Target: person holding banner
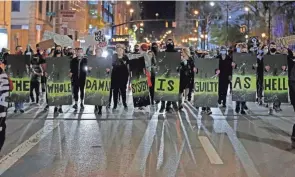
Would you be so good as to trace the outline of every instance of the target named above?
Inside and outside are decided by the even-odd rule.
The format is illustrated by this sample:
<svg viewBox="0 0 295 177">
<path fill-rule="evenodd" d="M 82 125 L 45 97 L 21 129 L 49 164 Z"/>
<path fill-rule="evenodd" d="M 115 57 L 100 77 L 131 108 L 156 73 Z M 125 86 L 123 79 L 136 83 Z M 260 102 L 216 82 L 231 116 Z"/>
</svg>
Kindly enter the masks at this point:
<svg viewBox="0 0 295 177">
<path fill-rule="evenodd" d="M 30 89 L 30 94 L 31 102 L 33 103 L 35 102 L 34 93 L 33 95 L 33 90 L 35 90 L 36 99 L 36 103 L 39 104 L 39 94 L 40 88 L 41 76 L 43 75 L 43 71 L 41 66 L 40 65 L 40 57 L 42 57 L 38 54 L 35 54 L 32 59 L 31 62 L 31 67 L 30 65 L 31 70 L 31 74 Z"/>
<path fill-rule="evenodd" d="M 113 91 L 113 100 L 114 104 L 113 108 L 114 110 L 117 108 L 119 92 L 120 91 L 122 98 L 123 105 L 125 109 L 127 109 L 126 96 L 126 88 L 128 81 L 129 74 L 128 63 L 129 58 L 125 55 L 124 54 L 124 45 L 122 44 L 117 44 L 116 47 L 116 51 L 117 53 L 113 55 L 112 62 L 113 60 L 112 67 L 113 65 L 111 76 L 111 88 Z"/>
<path fill-rule="evenodd" d="M 165 52 L 177 52 L 174 47 L 175 47 L 174 45 L 174 41 L 172 39 L 168 39 L 166 42 L 166 48 Z M 166 106 L 166 112 L 169 112 L 171 109 L 171 104 L 173 104 L 174 109 L 177 110 L 178 108 L 176 102 L 167 101 Z M 165 108 L 165 101 L 161 101 L 161 105 L 160 112 L 163 112 Z"/>
<path fill-rule="evenodd" d="M 77 57 L 76 57 L 71 60 L 70 67 L 70 74 L 72 81 L 75 104 L 74 103 L 73 107 L 76 111 L 78 107 L 78 101 L 79 97 L 78 93 L 80 92 L 80 101 L 81 101 L 80 105 L 81 109 L 84 109 L 84 102 L 83 104 L 85 87 L 87 72 L 88 74 L 87 58 L 84 57 L 83 50 L 81 47 L 77 52 Z"/>
<path fill-rule="evenodd" d="M 257 54 L 257 60 L 256 71 L 257 79 L 256 83 L 257 93 L 257 101 L 259 105 L 262 105 L 263 89 L 263 83 L 264 67 L 264 63 L 263 58 L 264 60 L 264 54 L 265 56 L 268 52 L 268 49 L 266 45 L 262 45 L 258 51 Z"/>
<path fill-rule="evenodd" d="M 1 56 L 0 63 L 0 95 L 1 99 L 0 100 L 0 152 L 4 144 L 6 133 L 6 120 L 8 105 L 8 103 L 6 99 L 9 97 L 9 93 L 12 89 L 11 87 L 11 83 L 9 79 L 7 74 L 5 72 L 6 59 L 2 57 Z"/>
<path fill-rule="evenodd" d="M 183 108 L 182 103 L 182 96 L 184 93 L 185 99 L 188 94 L 193 84 L 194 71 L 195 73 L 196 71 L 196 70 L 189 48 L 183 48 L 181 54 L 181 61 L 180 65 L 177 70 L 180 74 L 179 97 L 179 105 L 178 109 L 180 110 Z"/>
<path fill-rule="evenodd" d="M 219 95 L 218 104 L 221 105 L 221 103 L 223 107 L 226 107 L 226 100 L 230 79 L 232 75 L 232 62 L 233 62 L 232 58 L 228 55 L 227 56 L 227 51 L 225 47 L 221 47 L 220 54 L 217 58 L 219 59 L 219 87 L 218 92 L 219 90 Z"/>
</svg>

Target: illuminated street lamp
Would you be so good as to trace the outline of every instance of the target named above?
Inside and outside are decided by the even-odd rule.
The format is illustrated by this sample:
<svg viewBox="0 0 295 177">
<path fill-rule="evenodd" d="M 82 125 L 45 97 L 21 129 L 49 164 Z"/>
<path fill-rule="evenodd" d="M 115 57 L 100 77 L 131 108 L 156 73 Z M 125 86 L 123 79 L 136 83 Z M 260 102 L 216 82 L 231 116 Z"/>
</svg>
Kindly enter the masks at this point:
<svg viewBox="0 0 295 177">
<path fill-rule="evenodd" d="M 158 19 L 159 14 L 160 13 L 156 13 L 155 15 Z"/>
<path fill-rule="evenodd" d="M 128 29 L 128 27 L 125 27 L 126 32 Z"/>
<path fill-rule="evenodd" d="M 126 1 L 126 4 L 129 5 L 132 3 L 130 1 Z"/>
<path fill-rule="evenodd" d="M 143 21 L 142 23 L 141 21 L 140 26 L 143 27 L 144 25 Z"/>
<path fill-rule="evenodd" d="M 194 31 L 195 32 L 197 32 L 196 28 Z"/>
<path fill-rule="evenodd" d="M 199 36 L 203 39 L 205 36 L 202 34 Z"/>
<path fill-rule="evenodd" d="M 210 6 L 214 7 L 213 6 L 216 4 L 214 2 L 210 2 Z"/>
<path fill-rule="evenodd" d="M 245 37 L 247 40 L 249 36 L 247 35 L 245 35 Z"/>
<path fill-rule="evenodd" d="M 266 36 L 265 32 L 264 34 L 263 32 L 261 35 L 262 38 L 265 38 Z"/>
<path fill-rule="evenodd" d="M 196 9 L 194 12 L 195 15 L 198 15 L 199 13 L 198 9 L 197 11 Z"/>
<path fill-rule="evenodd" d="M 248 12 L 249 10 L 249 8 L 247 7 L 245 7 L 245 11 Z"/>
<path fill-rule="evenodd" d="M 208 38 L 208 35 L 206 33 L 205 38 Z"/>
<path fill-rule="evenodd" d="M 131 15 L 134 11 L 134 9 L 130 9 L 130 10 Z"/>
</svg>

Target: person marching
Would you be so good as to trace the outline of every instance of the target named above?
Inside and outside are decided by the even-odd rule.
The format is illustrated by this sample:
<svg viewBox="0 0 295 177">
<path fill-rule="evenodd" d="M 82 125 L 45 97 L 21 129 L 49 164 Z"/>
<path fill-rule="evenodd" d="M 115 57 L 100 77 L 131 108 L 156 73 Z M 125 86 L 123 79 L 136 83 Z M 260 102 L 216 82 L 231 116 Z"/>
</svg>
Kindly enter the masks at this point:
<svg viewBox="0 0 295 177">
<path fill-rule="evenodd" d="M 127 109 L 126 96 L 126 88 L 128 81 L 129 74 L 128 63 L 129 58 L 125 55 L 124 54 L 124 45 L 122 44 L 117 44 L 116 47 L 116 51 L 117 53 L 113 55 L 112 62 L 113 60 L 112 67 L 113 65 L 111 76 L 111 88 L 113 91 L 113 100 L 114 104 L 113 108 L 114 110 L 117 108 L 119 91 L 120 91 L 122 98 L 123 105 L 125 109 Z"/>
<path fill-rule="evenodd" d="M 152 63 L 151 70 L 151 78 L 152 86 L 149 88 L 150 90 L 151 103 L 153 106 L 154 102 L 154 98 L 155 82 L 155 75 L 157 63 L 157 57 L 156 59 L 157 54 L 159 51 L 159 50 L 158 46 L 156 42 L 153 42 L 151 47 L 151 51 L 148 52 L 148 54 L 151 59 L 151 65 Z"/>
<path fill-rule="evenodd" d="M 194 74 L 193 74 L 196 70 L 195 66 L 194 61 L 192 58 L 189 48 L 183 48 L 181 54 L 181 61 L 178 71 L 180 73 L 180 77 L 179 96 L 179 108 L 177 109 L 181 110 L 183 108 L 182 101 L 182 96 L 184 93 L 185 99 L 188 94 L 193 84 L 193 80 Z"/>
<path fill-rule="evenodd" d="M 77 57 L 73 58 L 70 63 L 70 76 L 72 80 L 73 90 L 75 103 L 73 106 L 73 107 L 76 111 L 78 107 L 79 92 L 80 90 L 80 102 L 81 100 L 80 107 L 82 109 L 84 109 L 84 104 L 83 102 L 85 94 L 84 96 L 86 78 L 88 71 L 87 62 L 87 58 L 84 57 L 83 50 L 81 47 L 77 52 Z M 89 68 L 90 70 L 92 69 L 90 68 Z"/>
<path fill-rule="evenodd" d="M 166 48 L 165 52 L 177 52 L 174 48 L 174 41 L 172 39 L 168 39 L 166 42 Z M 171 109 L 171 103 L 173 104 L 174 110 L 177 110 L 178 108 L 176 102 L 167 101 L 166 106 L 166 112 L 169 112 Z M 165 101 L 161 101 L 161 105 L 160 110 L 159 112 L 163 112 L 165 108 Z"/>
<path fill-rule="evenodd" d="M 8 105 L 7 98 L 9 97 L 9 93 L 12 89 L 12 86 L 8 76 L 5 71 L 6 59 L 7 58 L 1 57 L 0 62 L 0 95 L 1 99 L 0 100 L 0 152 L 5 142 L 6 130 L 6 121 Z"/>
<path fill-rule="evenodd" d="M 24 107 L 23 100 L 21 100 L 19 101 L 14 103 L 15 108 L 14 113 L 18 113 L 16 112 L 20 111 L 20 113 L 24 113 Z M 16 49 L 16 53 L 14 54 L 19 55 L 23 55 L 22 47 L 20 46 L 18 46 L 14 49 Z"/>
<path fill-rule="evenodd" d="M 41 55 L 37 54 L 35 54 L 32 59 L 31 62 L 31 67 L 30 65 L 31 70 L 31 74 L 30 89 L 30 93 L 31 103 L 33 103 L 35 102 L 34 93 L 33 95 L 33 90 L 35 90 L 36 99 L 36 103 L 39 104 L 39 96 L 41 77 L 43 75 L 43 71 L 41 66 L 39 62 L 40 62 L 40 58 L 42 54 Z"/>
</svg>

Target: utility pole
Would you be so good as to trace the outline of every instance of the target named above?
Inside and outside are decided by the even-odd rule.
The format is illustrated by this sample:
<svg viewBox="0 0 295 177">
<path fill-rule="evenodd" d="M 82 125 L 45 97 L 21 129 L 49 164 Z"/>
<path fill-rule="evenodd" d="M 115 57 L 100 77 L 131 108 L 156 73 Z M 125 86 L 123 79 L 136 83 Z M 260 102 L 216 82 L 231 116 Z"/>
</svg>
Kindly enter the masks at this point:
<svg viewBox="0 0 295 177">
<path fill-rule="evenodd" d="M 228 2 L 225 3 L 227 3 L 226 6 L 227 13 L 226 18 L 227 18 L 226 21 L 226 45 L 228 48 L 228 31 L 229 23 L 228 18 L 229 20 L 229 15 Z"/>
</svg>

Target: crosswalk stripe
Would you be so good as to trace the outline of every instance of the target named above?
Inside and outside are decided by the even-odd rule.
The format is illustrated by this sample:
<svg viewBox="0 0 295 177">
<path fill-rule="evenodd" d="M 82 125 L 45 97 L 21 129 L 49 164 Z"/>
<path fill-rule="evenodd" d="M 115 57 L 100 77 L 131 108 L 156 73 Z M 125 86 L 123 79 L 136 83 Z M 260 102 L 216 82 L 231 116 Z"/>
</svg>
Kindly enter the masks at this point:
<svg viewBox="0 0 295 177">
<path fill-rule="evenodd" d="M 220 165 L 224 163 L 223 162 L 213 146 L 207 137 L 203 136 L 200 136 L 198 137 L 203 147 L 203 148 L 205 151 L 211 163 L 212 164 L 216 164 Z"/>
</svg>

